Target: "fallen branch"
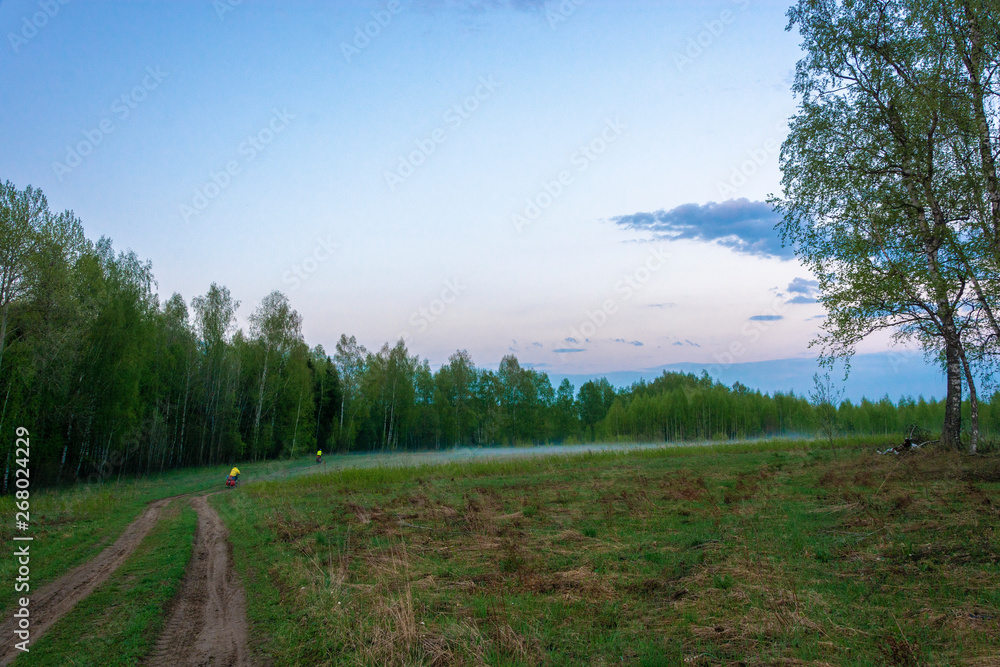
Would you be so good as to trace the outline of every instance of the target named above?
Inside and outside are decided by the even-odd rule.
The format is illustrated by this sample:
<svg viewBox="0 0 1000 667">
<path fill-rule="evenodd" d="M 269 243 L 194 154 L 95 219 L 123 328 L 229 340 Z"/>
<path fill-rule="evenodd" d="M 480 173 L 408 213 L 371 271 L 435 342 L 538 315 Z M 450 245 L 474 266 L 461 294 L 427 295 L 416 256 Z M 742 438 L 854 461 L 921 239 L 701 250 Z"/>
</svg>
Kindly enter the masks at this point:
<svg viewBox="0 0 1000 667">
<path fill-rule="evenodd" d="M 878 454 L 886 454 L 891 452 L 899 454 L 916 449 L 918 449 L 930 444 L 939 443 L 941 440 L 932 440 L 919 443 L 914 443 L 910 438 L 906 438 L 903 443 L 904 444 L 881 451 L 876 450 Z"/>
</svg>

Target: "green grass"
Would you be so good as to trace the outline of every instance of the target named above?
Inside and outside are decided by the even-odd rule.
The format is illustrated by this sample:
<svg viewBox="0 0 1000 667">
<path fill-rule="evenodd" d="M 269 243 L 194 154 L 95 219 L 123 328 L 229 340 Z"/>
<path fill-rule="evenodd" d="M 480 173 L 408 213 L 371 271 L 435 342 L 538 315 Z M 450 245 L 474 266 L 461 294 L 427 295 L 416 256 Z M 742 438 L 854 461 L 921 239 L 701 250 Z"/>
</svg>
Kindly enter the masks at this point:
<svg viewBox="0 0 1000 667">
<path fill-rule="evenodd" d="M 925 451 L 903 457 L 874 455 L 885 439 L 853 439 L 830 449 L 824 442 L 778 441 L 428 465 L 332 470 L 326 474 L 303 460 L 243 469 L 250 484 L 210 499 L 229 527 L 235 565 L 246 589 L 251 648 L 262 664 L 553 664 L 719 664 L 743 662 L 856 665 L 977 664 L 995 654 L 1000 627 L 1000 569 L 997 542 L 1000 457 Z M 30 659 L 41 664 L 135 664 L 150 649 L 164 620 L 162 610 L 179 585 L 190 551 L 195 518 L 189 509 L 159 523 L 124 567 L 34 645 Z M 185 470 L 147 481 L 32 495 L 33 576 L 56 576 L 112 541 L 151 499 L 219 488 L 226 470 Z"/>
<path fill-rule="evenodd" d="M 152 650 L 166 620 L 164 614 L 169 602 L 179 590 L 192 551 L 197 515 L 185 502 L 179 500 L 171 503 L 159 521 L 128 560 L 102 585 L 74 608 L 16 660 L 15 665 L 92 665 L 96 666 L 135 665 Z"/>
<path fill-rule="evenodd" d="M 346 470 L 256 486 L 212 499 L 229 527 L 237 567 L 247 587 L 248 613 L 257 654 L 278 664 L 621 664 L 712 664 L 745 661 L 856 665 L 954 664 L 995 655 L 1000 607 L 996 493 L 1000 488 L 1000 459 L 924 451 L 904 458 L 871 454 L 881 441 L 860 449 L 830 449 L 818 443 L 761 443 L 413 468 Z"/>
<path fill-rule="evenodd" d="M 136 518 L 149 502 L 170 496 L 221 489 L 230 466 L 219 466 L 177 470 L 148 478 L 101 484 L 83 484 L 72 488 L 32 491 L 30 498 L 30 534 L 35 538 L 32 543 L 31 584 L 34 590 L 71 570 L 117 539 L 128 524 Z M 254 480 L 303 466 L 302 460 L 241 465 L 244 480 Z M 14 498 L 2 497 L 0 503 L 0 541 L 9 544 L 14 533 Z M 0 581 L 13 581 L 17 564 L 15 559 L 0 559 Z M 0 609 L 11 609 L 17 596 L 12 586 L 2 586 L 0 590 Z"/>
</svg>

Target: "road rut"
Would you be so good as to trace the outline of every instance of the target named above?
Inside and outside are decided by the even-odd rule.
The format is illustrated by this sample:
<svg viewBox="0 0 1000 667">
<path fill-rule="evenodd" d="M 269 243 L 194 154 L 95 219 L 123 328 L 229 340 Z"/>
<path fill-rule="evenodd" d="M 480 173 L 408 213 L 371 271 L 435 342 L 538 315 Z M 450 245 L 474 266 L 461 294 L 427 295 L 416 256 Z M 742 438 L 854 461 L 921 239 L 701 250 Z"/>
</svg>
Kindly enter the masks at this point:
<svg viewBox="0 0 1000 667">
<path fill-rule="evenodd" d="M 192 498 L 192 504 L 198 515 L 198 524 L 193 555 L 180 592 L 173 604 L 171 612 L 152 658 L 148 663 L 151 667 L 194 666 L 210 665 L 231 667 L 251 665 L 247 647 L 247 630 L 244 593 L 236 578 L 230 558 L 227 529 L 218 514 L 207 502 L 208 495 Z"/>
<path fill-rule="evenodd" d="M 116 571 L 128 558 L 159 519 L 162 510 L 172 498 L 166 498 L 151 503 L 136 520 L 130 524 L 116 542 L 88 561 L 33 594 L 29 592 L 31 620 L 31 644 L 35 643 L 47 630 Z M 9 618 L 0 623 L 0 637 L 5 637 L 5 645 L 0 648 L 0 665 L 9 665 L 21 652 L 14 647 L 17 618 Z"/>
</svg>

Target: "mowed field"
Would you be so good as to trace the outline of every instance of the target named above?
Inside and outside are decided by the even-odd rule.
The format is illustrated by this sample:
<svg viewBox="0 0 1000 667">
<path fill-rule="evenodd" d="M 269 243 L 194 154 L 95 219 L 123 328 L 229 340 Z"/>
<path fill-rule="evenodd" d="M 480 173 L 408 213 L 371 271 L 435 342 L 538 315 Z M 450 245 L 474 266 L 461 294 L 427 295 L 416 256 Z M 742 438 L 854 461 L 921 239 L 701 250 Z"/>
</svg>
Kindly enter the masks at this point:
<svg viewBox="0 0 1000 667">
<path fill-rule="evenodd" d="M 849 665 L 997 665 L 1000 652 L 1000 496 L 1000 457 L 924 451 L 902 456 L 874 454 L 885 443 L 868 440 L 830 446 L 815 442 L 782 442 L 660 449 L 436 465 L 333 470 L 285 477 L 293 463 L 244 468 L 248 484 L 207 498 L 227 528 L 233 574 L 245 593 L 246 653 L 251 664 L 442 665 L 780 664 Z M 163 659 L 162 634 L 183 590 L 196 531 L 190 498 L 218 488 L 217 476 L 199 470 L 154 481 L 38 496 L 34 569 L 42 585 L 111 543 L 150 500 L 190 492 L 163 505 L 159 520 L 121 567 L 48 630 L 16 664 L 141 664 Z M 4 619 L 12 613 L 13 593 L 3 592 Z M 4 563 L 0 575 L 14 577 Z"/>
</svg>

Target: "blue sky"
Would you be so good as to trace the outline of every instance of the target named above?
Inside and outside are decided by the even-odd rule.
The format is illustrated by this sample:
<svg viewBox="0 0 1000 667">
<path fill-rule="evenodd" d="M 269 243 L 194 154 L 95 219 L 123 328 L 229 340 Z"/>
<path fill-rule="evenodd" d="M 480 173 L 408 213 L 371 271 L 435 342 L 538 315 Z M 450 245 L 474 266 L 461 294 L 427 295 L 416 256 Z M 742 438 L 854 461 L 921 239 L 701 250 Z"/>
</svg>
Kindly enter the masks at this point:
<svg viewBox="0 0 1000 667">
<path fill-rule="evenodd" d="M 822 316 L 808 272 L 777 242 L 764 198 L 779 191 L 778 148 L 796 104 L 788 88 L 799 51 L 797 34 L 785 32 L 784 2 L 609 2 L 597 0 L 401 0 L 390 2 L 266 2 L 223 0 L 108 2 L 3 0 L 0 4 L 0 124 L 0 177 L 44 189 L 53 207 L 74 209 L 93 238 L 102 234 L 152 260 L 162 297 L 179 291 L 188 301 L 218 281 L 240 298 L 243 321 L 267 292 L 281 288 L 303 316 L 307 341 L 331 349 L 344 331 L 372 348 L 405 335 L 411 350 L 439 365 L 456 348 L 467 348 L 479 365 L 494 366 L 506 352 L 555 375 L 644 369 L 677 363 L 754 362 L 815 355 L 808 347 Z M 871 341 L 862 351 L 884 350 L 885 341 Z"/>
</svg>

